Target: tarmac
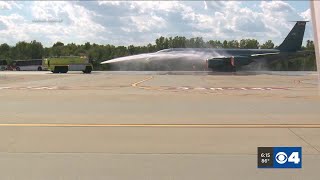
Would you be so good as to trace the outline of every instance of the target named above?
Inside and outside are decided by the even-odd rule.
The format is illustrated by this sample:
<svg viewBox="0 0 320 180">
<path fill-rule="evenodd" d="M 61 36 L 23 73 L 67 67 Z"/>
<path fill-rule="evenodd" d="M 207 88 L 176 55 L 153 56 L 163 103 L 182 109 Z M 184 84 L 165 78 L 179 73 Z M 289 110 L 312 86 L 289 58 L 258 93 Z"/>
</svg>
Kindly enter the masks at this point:
<svg viewBox="0 0 320 180">
<path fill-rule="evenodd" d="M 88 74 L 73 72 L 66 74 L 52 74 L 48 72 L 5 72 L 0 72 L 0 179 L 197 179 L 308 179 L 318 179 L 320 163 L 320 94 L 316 72 L 248 72 L 226 73 L 198 72 L 95 72 Z M 269 146 L 301 146 L 303 151 L 303 169 L 257 169 L 257 147 L 267 147 Z"/>
</svg>

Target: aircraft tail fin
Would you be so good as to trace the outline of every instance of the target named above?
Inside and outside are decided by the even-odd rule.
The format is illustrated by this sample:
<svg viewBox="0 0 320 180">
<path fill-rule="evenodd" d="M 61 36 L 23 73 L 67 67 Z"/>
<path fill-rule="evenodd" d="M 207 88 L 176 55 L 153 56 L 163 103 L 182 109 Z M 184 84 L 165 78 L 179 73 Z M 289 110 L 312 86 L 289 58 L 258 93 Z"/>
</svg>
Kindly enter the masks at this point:
<svg viewBox="0 0 320 180">
<path fill-rule="evenodd" d="M 307 21 L 296 21 L 296 23 L 295 25 L 287 36 L 278 48 L 280 51 L 291 52 L 295 52 L 301 49 L 303 38 Z"/>
</svg>

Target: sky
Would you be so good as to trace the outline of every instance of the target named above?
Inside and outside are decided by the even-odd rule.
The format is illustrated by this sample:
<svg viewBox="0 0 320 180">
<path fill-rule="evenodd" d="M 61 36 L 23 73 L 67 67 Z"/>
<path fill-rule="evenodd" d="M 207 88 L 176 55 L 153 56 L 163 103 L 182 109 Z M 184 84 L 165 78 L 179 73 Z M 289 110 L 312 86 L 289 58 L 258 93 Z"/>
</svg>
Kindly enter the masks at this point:
<svg viewBox="0 0 320 180">
<path fill-rule="evenodd" d="M 102 44 L 125 45 L 146 45 L 149 43 L 154 43 L 155 39 L 161 36 L 168 37 L 173 36 L 184 36 L 188 38 L 197 37 L 202 37 L 206 40 L 238 40 L 246 38 L 253 38 L 263 43 L 268 40 L 272 40 L 277 45 L 281 43 L 293 26 L 295 20 L 311 20 L 309 1 L 298 1 L 293 1 L 0 1 L 0 44 L 5 43 L 12 45 L 20 41 L 25 41 L 29 42 L 33 40 L 39 41 L 46 47 L 51 46 L 56 42 L 83 44 L 87 42 Z M 313 40 L 313 36 L 312 23 L 308 23 L 305 35 L 305 41 L 308 39 Z"/>
</svg>

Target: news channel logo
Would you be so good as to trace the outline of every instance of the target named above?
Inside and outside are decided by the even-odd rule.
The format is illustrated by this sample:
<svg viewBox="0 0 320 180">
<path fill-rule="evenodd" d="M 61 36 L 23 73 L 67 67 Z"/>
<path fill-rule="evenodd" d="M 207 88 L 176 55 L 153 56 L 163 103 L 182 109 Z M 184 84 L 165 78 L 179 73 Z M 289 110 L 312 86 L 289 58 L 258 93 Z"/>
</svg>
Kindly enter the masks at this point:
<svg viewBox="0 0 320 180">
<path fill-rule="evenodd" d="M 302 148 L 300 147 L 258 147 L 258 168 L 302 168 Z"/>
</svg>

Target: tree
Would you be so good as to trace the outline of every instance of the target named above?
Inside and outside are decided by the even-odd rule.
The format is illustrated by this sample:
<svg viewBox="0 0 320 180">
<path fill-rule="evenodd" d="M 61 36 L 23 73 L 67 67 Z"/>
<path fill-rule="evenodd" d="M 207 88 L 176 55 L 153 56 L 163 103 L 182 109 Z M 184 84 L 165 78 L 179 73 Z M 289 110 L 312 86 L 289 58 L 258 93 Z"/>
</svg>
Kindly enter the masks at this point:
<svg viewBox="0 0 320 180">
<path fill-rule="evenodd" d="M 223 48 L 229 48 L 228 45 L 228 43 L 225 39 L 223 42 Z"/>
<path fill-rule="evenodd" d="M 198 48 L 204 48 L 205 46 L 205 42 L 204 42 L 202 37 L 196 37 L 195 40 L 195 47 Z"/>
<path fill-rule="evenodd" d="M 211 40 L 207 42 L 208 46 L 212 48 L 222 48 L 223 46 L 223 45 L 220 41 L 216 40 L 215 41 Z"/>
<path fill-rule="evenodd" d="M 270 40 L 267 41 L 260 46 L 258 41 L 254 39 L 230 40 L 218 41 L 220 40 L 214 40 L 204 41 L 204 39 L 200 37 L 188 38 L 182 36 L 166 37 L 161 36 L 155 40 L 155 43 L 142 46 L 129 45 L 128 47 L 124 46 L 117 46 L 106 44 L 101 45 L 93 43 L 87 42 L 83 44 L 77 44 L 73 43 L 65 44 L 59 41 L 53 44 L 52 47 L 43 47 L 41 42 L 34 41 L 28 42 L 22 41 L 13 46 L 11 46 L 5 43 L 0 45 L 0 59 L 12 60 L 25 59 L 35 59 L 53 56 L 72 55 L 79 56 L 86 55 L 94 65 L 95 69 L 103 70 L 107 66 L 101 66 L 99 62 L 112 59 L 114 58 L 144 53 L 156 52 L 156 51 L 168 48 L 184 48 L 188 47 L 193 48 L 202 48 L 206 47 L 217 48 L 259 48 L 259 47 L 268 49 L 270 48 L 274 48 L 274 43 Z M 271 64 L 270 69 L 277 70 L 316 70 L 316 64 L 314 52 L 314 42 L 308 39 L 303 55 L 299 54 L 289 57 L 295 59 L 287 63 L 278 61 Z M 303 65 L 303 68 L 299 68 Z"/>
<path fill-rule="evenodd" d="M 161 50 L 164 49 L 164 45 L 165 39 L 162 35 L 160 38 L 156 39 L 156 44 L 157 50 Z"/>
<path fill-rule="evenodd" d="M 68 55 L 76 55 L 76 50 L 77 52 L 78 46 L 76 44 L 72 43 L 65 45 L 63 49 L 63 54 Z"/>
<path fill-rule="evenodd" d="M 4 43 L 0 45 L 0 59 L 10 59 L 10 46 L 8 44 Z"/>
<path fill-rule="evenodd" d="M 153 45 L 149 43 L 147 46 L 148 52 L 150 53 L 151 52 L 155 52 L 156 50 L 156 45 Z"/>
<path fill-rule="evenodd" d="M 314 42 L 310 40 L 307 40 L 307 42 L 306 49 L 309 50 L 313 50 L 314 52 Z"/>
<path fill-rule="evenodd" d="M 64 48 L 64 44 L 61 42 L 56 42 L 52 47 L 52 55 L 55 56 L 61 56 L 62 54 L 62 52 Z"/>
<path fill-rule="evenodd" d="M 24 60 L 29 59 L 31 56 L 31 52 L 29 46 L 29 44 L 28 43 L 24 41 L 19 41 L 21 42 L 16 43 L 16 45 L 14 49 L 13 48 L 13 52 L 15 55 L 15 59 L 19 59 Z"/>
<path fill-rule="evenodd" d="M 42 42 L 38 42 L 34 40 L 33 42 L 32 40 L 29 46 L 30 50 L 29 50 L 31 54 L 30 55 L 31 57 L 29 58 L 34 59 L 41 59 L 43 55 L 43 47 L 41 43 Z"/>
<path fill-rule="evenodd" d="M 186 48 L 186 37 L 177 36 L 178 37 L 175 37 L 176 42 L 177 40 L 176 44 L 177 42 L 176 47 L 182 48 Z"/>
<path fill-rule="evenodd" d="M 239 42 L 236 40 L 230 40 L 232 41 L 228 41 L 228 42 L 227 45 L 228 43 L 228 48 L 239 48 Z"/>
<path fill-rule="evenodd" d="M 90 42 L 86 42 L 84 46 L 86 46 L 84 48 L 86 49 L 84 50 L 88 50 L 92 47 L 91 46 Z"/>
<path fill-rule="evenodd" d="M 259 42 L 257 40 L 253 39 L 243 39 L 241 40 L 240 41 L 240 48 L 249 49 L 258 49 L 259 47 Z"/>
<path fill-rule="evenodd" d="M 177 36 L 173 38 L 172 39 L 170 36 L 169 41 L 170 48 L 185 48 L 186 46 L 186 38 L 184 37 Z"/>
<path fill-rule="evenodd" d="M 135 46 L 134 45 L 130 45 L 129 47 L 128 45 L 128 50 L 130 55 L 134 55 L 135 53 Z"/>
<path fill-rule="evenodd" d="M 274 47 L 274 43 L 270 40 L 267 41 L 263 44 L 261 46 L 262 49 L 273 49 Z"/>
<path fill-rule="evenodd" d="M 59 42 L 54 43 L 52 47 L 64 46 L 64 43 L 57 41 Z"/>
<path fill-rule="evenodd" d="M 51 48 L 45 47 L 43 50 L 43 57 L 50 57 L 50 54 Z"/>
</svg>

